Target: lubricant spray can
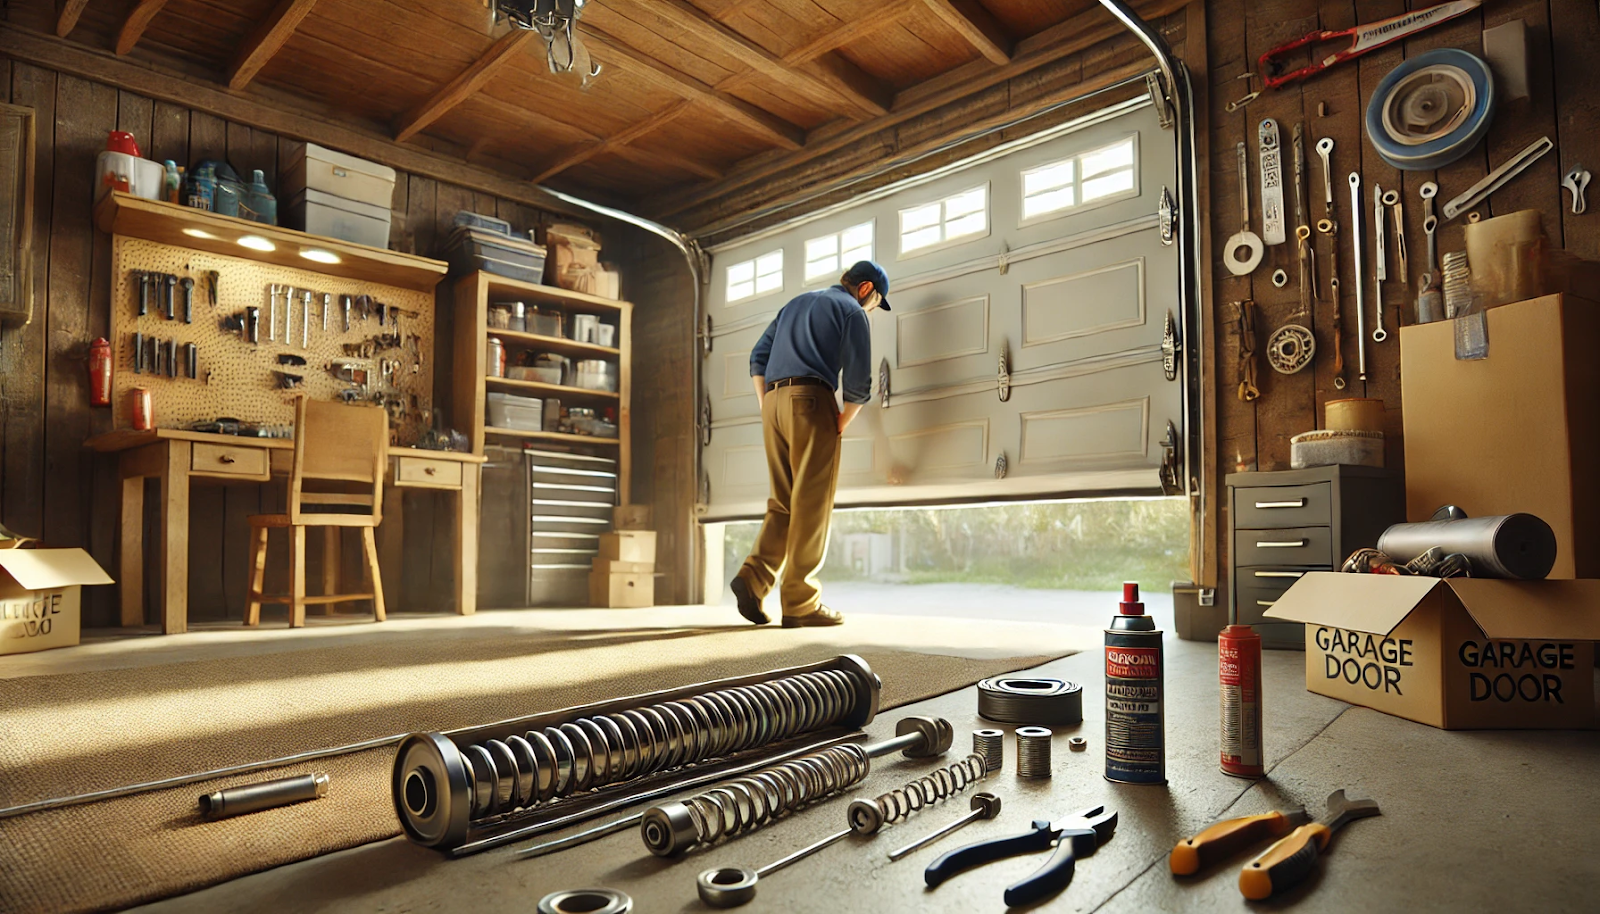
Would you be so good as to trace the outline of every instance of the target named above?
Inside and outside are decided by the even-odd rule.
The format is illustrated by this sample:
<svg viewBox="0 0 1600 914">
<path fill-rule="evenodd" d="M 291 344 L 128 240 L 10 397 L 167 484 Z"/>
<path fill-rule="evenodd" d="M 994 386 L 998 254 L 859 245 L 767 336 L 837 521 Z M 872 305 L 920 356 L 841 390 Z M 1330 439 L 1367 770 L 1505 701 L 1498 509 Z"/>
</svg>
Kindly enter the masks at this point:
<svg viewBox="0 0 1600 914">
<path fill-rule="evenodd" d="M 1221 748 L 1220 767 L 1224 773 L 1238 777 L 1259 778 L 1264 776 L 1262 737 L 1261 670 L 1262 638 L 1250 625 L 1228 625 L 1220 634 L 1218 640 L 1219 673 L 1221 697 Z"/>
<path fill-rule="evenodd" d="M 1126 582 L 1118 612 L 1105 632 L 1105 693 L 1106 697 L 1105 776 L 1110 781 L 1139 784 L 1165 785 L 1162 632 L 1155 628 L 1154 619 L 1145 614 L 1136 582 Z"/>
<path fill-rule="evenodd" d="M 90 401 L 93 406 L 111 406 L 113 363 L 110 342 L 104 338 L 97 338 L 91 343 L 89 359 Z"/>
</svg>

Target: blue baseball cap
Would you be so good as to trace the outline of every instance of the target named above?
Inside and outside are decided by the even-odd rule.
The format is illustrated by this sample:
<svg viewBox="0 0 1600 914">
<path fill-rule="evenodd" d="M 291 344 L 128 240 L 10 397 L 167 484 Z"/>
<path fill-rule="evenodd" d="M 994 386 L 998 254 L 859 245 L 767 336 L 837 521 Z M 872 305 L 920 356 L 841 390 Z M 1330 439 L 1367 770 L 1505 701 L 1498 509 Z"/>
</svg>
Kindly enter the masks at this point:
<svg viewBox="0 0 1600 914">
<path fill-rule="evenodd" d="M 885 311 L 891 310 L 888 299 L 889 281 L 885 271 L 881 266 L 870 260 L 857 261 L 843 276 L 850 283 L 858 284 L 864 282 L 871 282 L 881 298 L 881 308 Z"/>
</svg>

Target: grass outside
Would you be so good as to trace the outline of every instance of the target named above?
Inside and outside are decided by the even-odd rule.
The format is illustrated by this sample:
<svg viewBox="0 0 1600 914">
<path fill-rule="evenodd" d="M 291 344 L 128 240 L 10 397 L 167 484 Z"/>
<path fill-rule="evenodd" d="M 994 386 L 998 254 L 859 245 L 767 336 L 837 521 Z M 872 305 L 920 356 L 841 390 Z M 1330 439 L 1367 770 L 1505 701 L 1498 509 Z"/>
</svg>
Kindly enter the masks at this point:
<svg viewBox="0 0 1600 914">
<path fill-rule="evenodd" d="M 1190 517 L 1185 499 L 1133 499 L 1029 503 L 976 507 L 836 511 L 834 515 L 827 560 L 820 575 L 822 580 L 910 583 L 993 583 L 1040 589 L 1116 590 L 1123 581 L 1138 581 L 1145 590 L 1166 590 L 1172 581 L 1189 579 Z M 727 524 L 725 566 L 731 576 L 751 548 L 759 523 Z"/>
</svg>

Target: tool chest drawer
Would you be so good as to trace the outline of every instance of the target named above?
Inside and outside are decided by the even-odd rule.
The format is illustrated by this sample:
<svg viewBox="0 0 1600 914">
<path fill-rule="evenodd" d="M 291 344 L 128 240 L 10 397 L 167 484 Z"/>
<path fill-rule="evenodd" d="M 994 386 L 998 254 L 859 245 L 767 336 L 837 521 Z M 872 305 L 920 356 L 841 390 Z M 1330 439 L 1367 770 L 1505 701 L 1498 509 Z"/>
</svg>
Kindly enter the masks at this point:
<svg viewBox="0 0 1600 914">
<path fill-rule="evenodd" d="M 1315 565 L 1328 567 L 1333 564 L 1331 528 L 1323 526 L 1259 530 L 1235 530 L 1233 563 L 1236 568 L 1270 565 Z"/>
<path fill-rule="evenodd" d="M 1332 483 L 1317 483 L 1303 486 L 1273 486 L 1238 488 L 1233 490 L 1234 525 L 1236 529 L 1265 529 L 1308 526 L 1330 526 L 1332 514 Z"/>
<path fill-rule="evenodd" d="M 266 478 L 268 474 L 268 453 L 266 449 L 255 447 L 238 447 L 200 443 L 195 443 L 192 448 L 191 471 L 196 474 Z"/>
<path fill-rule="evenodd" d="M 395 478 L 397 482 L 415 484 L 460 487 L 462 483 L 462 463 L 455 461 L 406 456 L 396 457 L 397 463 Z"/>
<path fill-rule="evenodd" d="M 1310 571 L 1330 571 L 1330 565 L 1302 567 L 1240 568 L 1236 570 L 1235 581 L 1239 623 L 1252 624 L 1262 621 L 1263 613 L 1301 577 Z"/>
</svg>

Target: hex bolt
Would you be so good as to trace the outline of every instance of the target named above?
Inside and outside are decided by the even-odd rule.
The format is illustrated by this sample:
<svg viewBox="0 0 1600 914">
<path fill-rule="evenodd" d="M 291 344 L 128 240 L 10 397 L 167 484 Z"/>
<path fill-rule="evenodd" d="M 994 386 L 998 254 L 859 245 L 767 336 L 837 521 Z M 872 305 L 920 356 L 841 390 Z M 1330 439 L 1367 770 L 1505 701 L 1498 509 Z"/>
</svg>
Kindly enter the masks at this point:
<svg viewBox="0 0 1600 914">
<path fill-rule="evenodd" d="M 970 806 L 972 812 L 950 824 L 922 838 L 889 853 L 888 858 L 892 861 L 896 861 L 913 852 L 975 821 L 997 817 L 1001 809 L 1001 801 L 999 797 L 987 792 L 979 792 L 972 796 Z"/>
</svg>

